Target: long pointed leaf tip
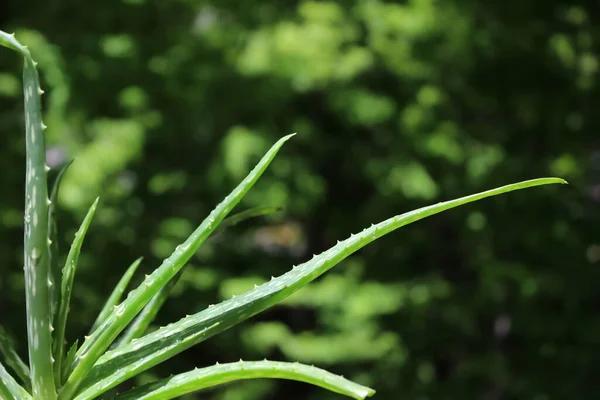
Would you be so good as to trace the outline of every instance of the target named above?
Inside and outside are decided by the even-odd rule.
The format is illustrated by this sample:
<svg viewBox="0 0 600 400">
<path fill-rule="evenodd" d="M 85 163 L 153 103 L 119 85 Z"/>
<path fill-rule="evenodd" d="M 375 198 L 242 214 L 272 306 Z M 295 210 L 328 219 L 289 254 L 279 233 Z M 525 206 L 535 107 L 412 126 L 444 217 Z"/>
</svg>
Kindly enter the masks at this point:
<svg viewBox="0 0 600 400">
<path fill-rule="evenodd" d="M 95 364 L 76 400 L 91 400 L 118 384 L 206 339 L 223 331 L 278 303 L 315 279 L 355 252 L 381 237 L 397 229 L 435 214 L 475 201 L 513 191 L 548 184 L 565 183 L 563 179 L 551 178 L 541 178 L 509 185 L 464 197 L 436 204 L 395 216 L 352 235 L 331 248 L 301 265 L 295 266 L 288 272 L 241 295 L 205 309 L 151 333 L 103 355 Z M 124 368 L 128 365 L 135 365 L 135 368 Z"/>
</svg>

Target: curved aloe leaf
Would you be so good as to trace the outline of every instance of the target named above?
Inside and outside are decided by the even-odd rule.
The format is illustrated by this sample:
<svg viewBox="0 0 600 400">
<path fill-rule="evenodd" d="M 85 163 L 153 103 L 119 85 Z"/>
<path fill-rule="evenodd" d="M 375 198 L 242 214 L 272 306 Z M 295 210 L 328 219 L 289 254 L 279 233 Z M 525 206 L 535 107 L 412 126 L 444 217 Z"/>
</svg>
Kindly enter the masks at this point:
<svg viewBox="0 0 600 400">
<path fill-rule="evenodd" d="M 53 345 L 54 347 L 54 356 L 56 361 L 54 367 L 56 382 L 58 382 L 62 372 L 62 364 L 64 357 L 65 336 L 66 322 L 70 307 L 70 301 L 74 278 L 83 241 L 97 209 L 99 198 L 97 198 L 91 206 L 79 229 L 76 233 L 68 255 L 62 272 L 61 291 L 60 301 L 56 321 L 56 328 Z"/>
<path fill-rule="evenodd" d="M 8 372 L 5 368 L 1 362 L 0 364 L 0 399 L 4 400 L 4 398 L 8 399 L 23 400 L 31 400 L 32 398 L 30 394 L 21 386 L 17 382 Z"/>
<path fill-rule="evenodd" d="M 98 327 L 110 314 L 120 300 L 135 272 L 143 259 L 141 256 L 130 265 L 112 292 L 95 321 L 91 329 L 90 333 L 93 333 Z"/>
<path fill-rule="evenodd" d="M 25 389 L 31 393 L 30 369 L 20 357 L 13 347 L 10 338 L 4 328 L 0 327 L 0 354 L 3 355 L 5 362 L 14 372 L 21 382 Z"/>
<path fill-rule="evenodd" d="M 249 174 L 209 215 L 184 243 L 176 248 L 174 252 L 151 274 L 144 281 L 141 285 L 130 293 L 125 301 L 121 303 L 83 344 L 78 351 L 73 365 L 72 372 L 61 390 L 60 396 L 64 399 L 71 399 L 100 356 L 104 353 L 117 336 L 132 320 L 162 287 L 166 285 L 195 253 L 200 246 L 261 176 L 284 143 L 291 138 L 293 134 L 284 137 L 276 142 Z"/>
<path fill-rule="evenodd" d="M 173 288 L 179 280 L 184 269 L 182 268 L 152 299 L 137 316 L 133 322 L 128 327 L 115 344 L 114 348 L 120 347 L 141 336 L 145 333 L 152 322 L 155 318 L 163 304 L 165 303 Z M 240 223 L 248 219 L 273 213 L 283 209 L 280 207 L 256 207 L 236 214 L 223 220 L 213 235 L 217 235 L 225 229 Z"/>
<path fill-rule="evenodd" d="M 234 325 L 276 304 L 330 269 L 348 256 L 377 239 L 399 228 L 427 217 L 477 200 L 521 189 L 548 184 L 567 183 L 563 180 L 556 178 L 544 178 L 531 180 L 509 185 L 449 201 L 443 202 L 393 217 L 370 227 L 341 242 L 307 262 L 296 267 L 284 274 L 239 296 L 215 305 L 131 342 L 127 345 L 108 352 L 98 360 L 84 384 L 85 389 L 76 400 L 86 400 L 91 399 L 129 378 Z M 194 340 L 187 340 L 191 335 L 195 335 L 200 331 L 204 332 Z M 160 351 L 164 346 L 172 346 L 168 351 Z"/>
<path fill-rule="evenodd" d="M 241 361 L 233 363 L 221 364 L 184 373 L 136 388 L 116 396 L 114 400 L 168 400 L 189 393 L 210 387 L 237 380 L 266 378 L 294 380 L 312 384 L 355 399 L 361 400 L 371 396 L 376 392 L 372 389 L 358 384 L 318 368 L 297 363 L 265 361 L 247 362 Z"/>
<path fill-rule="evenodd" d="M 48 207 L 49 203 L 47 184 L 47 167 L 45 163 L 45 140 L 43 132 L 46 128 L 42 120 L 41 109 L 41 96 L 43 92 L 40 87 L 36 63 L 32 58 L 28 49 L 17 41 L 14 36 L 0 31 L 0 45 L 13 49 L 24 57 L 23 79 L 26 137 L 26 171 L 24 252 L 28 345 L 33 392 L 36 397 L 51 400 L 56 399 L 52 362 L 52 352 L 50 300 L 49 287 L 51 283 L 49 273 Z"/>
<path fill-rule="evenodd" d="M 66 171 L 72 163 L 71 160 L 59 170 L 54 182 L 50 197 L 50 203 L 48 209 L 48 220 L 49 238 L 51 242 L 49 249 L 49 279 L 51 283 L 50 292 L 50 303 L 52 322 L 53 323 L 58 311 L 61 287 L 59 283 L 61 280 L 61 270 L 59 261 L 58 231 L 56 217 L 56 205 L 58 193 L 63 176 Z"/>
</svg>

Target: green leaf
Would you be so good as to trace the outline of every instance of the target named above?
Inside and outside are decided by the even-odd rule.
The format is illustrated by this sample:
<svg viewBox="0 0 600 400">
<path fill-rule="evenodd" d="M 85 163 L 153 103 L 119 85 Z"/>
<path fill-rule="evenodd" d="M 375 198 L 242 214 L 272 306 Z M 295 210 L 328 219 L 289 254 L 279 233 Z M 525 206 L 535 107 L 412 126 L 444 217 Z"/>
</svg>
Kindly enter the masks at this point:
<svg viewBox="0 0 600 400">
<path fill-rule="evenodd" d="M 73 365 L 72 373 L 60 393 L 62 399 L 71 399 L 100 356 L 104 353 L 117 336 L 131 321 L 162 287 L 166 285 L 195 253 L 200 246 L 211 234 L 260 177 L 285 142 L 294 135 L 288 135 L 277 141 L 243 181 L 218 205 L 184 243 L 176 248 L 172 255 L 162 262 L 160 267 L 147 277 L 138 288 L 130 292 L 126 300 L 122 302 L 84 343 L 79 350 Z"/>
<path fill-rule="evenodd" d="M 167 400 L 206 388 L 238 380 L 268 378 L 294 380 L 312 384 L 355 399 L 361 400 L 371 396 L 375 393 L 373 389 L 360 385 L 321 369 L 297 363 L 274 362 L 265 360 L 256 362 L 239 362 L 217 365 L 187 372 L 136 388 L 116 396 L 114 400 Z"/>
<path fill-rule="evenodd" d="M 136 270 L 140 264 L 144 257 L 140 257 L 131 264 L 126 271 L 112 292 L 98 316 L 91 329 L 90 334 L 94 332 L 97 328 L 108 316 L 112 312 L 113 308 L 117 305 L 126 289 Z"/>
<path fill-rule="evenodd" d="M 219 227 L 215 232 L 215 234 L 220 233 L 224 230 L 247 220 L 253 218 L 275 213 L 283 210 L 283 208 L 279 206 L 267 206 L 263 207 L 256 207 L 237 213 L 234 215 L 223 220 Z"/>
<path fill-rule="evenodd" d="M 36 63 L 32 58 L 28 49 L 17 41 L 14 36 L 0 31 L 0 45 L 10 48 L 18 52 L 24 57 L 23 78 L 25 119 L 26 159 L 24 261 L 27 313 L 28 346 L 31 369 L 31 380 L 35 397 L 50 400 L 56 399 L 52 362 L 51 318 L 49 284 L 50 279 L 49 271 L 48 204 L 47 169 L 45 161 L 44 125 L 41 112 L 41 96 L 43 92 L 40 87 Z"/>
<path fill-rule="evenodd" d="M 122 346 L 143 335 L 154 319 L 162 306 L 166 301 L 172 289 L 177 283 L 182 274 L 184 269 L 183 268 L 165 285 L 159 291 L 145 306 L 142 310 L 114 344 L 114 348 Z"/>
<path fill-rule="evenodd" d="M 55 359 L 54 372 L 57 382 L 62 374 L 62 362 L 65 356 L 64 352 L 66 323 L 70 306 L 70 301 L 74 278 L 82 245 L 86 234 L 97 208 L 99 198 L 96 199 L 90 208 L 79 229 L 76 233 L 72 244 L 64 267 L 62 271 L 61 294 L 59 307 L 56 322 L 56 327 L 54 339 L 54 355 Z"/>
<path fill-rule="evenodd" d="M 17 382 L 8 372 L 5 368 L 1 362 L 0 365 L 0 399 L 4 400 L 4 398 L 8 399 L 23 400 L 31 400 L 32 396 L 21 386 Z"/>
<path fill-rule="evenodd" d="M 68 376 L 69 368 L 75 357 L 78 346 L 79 341 L 77 339 L 70 348 L 67 353 L 64 360 L 61 373 L 60 382 L 61 386 L 66 380 Z"/>
<path fill-rule="evenodd" d="M 54 323 L 58 309 L 60 298 L 60 292 L 61 288 L 59 284 L 61 280 L 61 274 L 58 241 L 58 231 L 56 217 L 56 205 L 58 193 L 63 176 L 66 171 L 72 163 L 72 160 L 63 166 L 59 171 L 54 182 L 50 197 L 50 203 L 48 209 L 48 222 L 49 238 L 51 242 L 49 248 L 49 281 L 51 282 L 50 291 L 50 304 L 52 323 Z"/>
<path fill-rule="evenodd" d="M 16 400 L 14 396 L 13 396 L 11 392 L 8 388 L 3 382 L 4 381 L 0 380 L 0 399 L 7 400 Z"/>
<path fill-rule="evenodd" d="M 26 363 L 23 361 L 13 347 L 12 342 L 4 328 L 0 327 L 0 354 L 2 354 L 6 364 L 12 369 L 24 387 L 29 392 L 31 392 L 30 370 Z"/>
<path fill-rule="evenodd" d="M 177 283 L 185 268 L 182 268 L 152 299 L 137 316 L 133 322 L 128 327 L 115 344 L 114 348 L 120 347 L 141 336 L 145 333 L 152 322 L 155 318 L 163 304 L 165 303 L 173 288 Z M 281 210 L 281 207 L 257 207 L 243 211 L 225 219 L 223 221 L 213 235 L 217 235 L 227 228 L 235 225 L 251 218 L 270 214 Z"/>
<path fill-rule="evenodd" d="M 83 386 L 85 389 L 77 396 L 76 400 L 85 400 L 92 399 L 123 381 L 240 322 L 278 303 L 327 271 L 353 253 L 379 238 L 399 228 L 427 217 L 462 205 L 489 197 L 521 189 L 548 184 L 567 183 L 563 180 L 556 178 L 544 178 L 521 182 L 429 206 L 387 219 L 362 231 L 341 242 L 307 262 L 296 267 L 281 276 L 254 288 L 242 295 L 213 306 L 133 341 L 127 345 L 108 352 L 97 361 Z M 189 340 L 191 335 L 199 335 L 193 340 Z"/>
</svg>

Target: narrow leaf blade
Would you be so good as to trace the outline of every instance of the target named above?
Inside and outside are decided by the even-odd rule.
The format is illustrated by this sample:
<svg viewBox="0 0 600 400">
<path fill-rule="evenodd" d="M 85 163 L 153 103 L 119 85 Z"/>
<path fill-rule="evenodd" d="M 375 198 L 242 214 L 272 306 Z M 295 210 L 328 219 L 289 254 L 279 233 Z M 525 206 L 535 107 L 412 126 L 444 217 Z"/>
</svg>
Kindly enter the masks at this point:
<svg viewBox="0 0 600 400">
<path fill-rule="evenodd" d="M 78 346 L 78 340 L 76 340 L 68 351 L 65 357 L 62 368 L 60 380 L 60 384 L 62 387 L 62 384 L 66 381 L 68 374 L 68 368 L 74 360 Z"/>
<path fill-rule="evenodd" d="M 0 353 L 3 357 L 6 365 L 12 369 L 23 386 L 28 392 L 31 392 L 30 370 L 26 363 L 23 361 L 13 347 L 12 342 L 4 328 L 0 327 Z"/>
<path fill-rule="evenodd" d="M 58 382 L 62 372 L 62 363 L 64 359 L 65 333 L 67 319 L 69 311 L 72 288 L 75 274 L 82 245 L 85 237 L 96 211 L 99 199 L 98 197 L 91 206 L 79 229 L 76 233 L 72 244 L 64 267 L 62 272 L 61 293 L 59 307 L 56 322 L 54 341 L 54 356 L 55 360 L 54 369 L 54 374 Z"/>
<path fill-rule="evenodd" d="M 130 265 L 112 292 L 95 321 L 91 329 L 90 334 L 94 332 L 98 327 L 110 314 L 120 300 L 135 272 L 143 259 L 141 256 Z"/>
<path fill-rule="evenodd" d="M 5 400 L 16 400 L 12 393 L 0 378 L 0 399 Z"/>
<path fill-rule="evenodd" d="M 59 171 L 54 182 L 50 197 L 50 203 L 48 209 L 48 226 L 50 243 L 49 250 L 49 265 L 50 271 L 49 275 L 50 287 L 50 305 L 51 309 L 52 323 L 54 322 L 58 309 L 60 298 L 60 293 L 61 287 L 59 283 L 61 280 L 61 273 L 58 242 L 58 230 L 56 218 L 56 208 L 58 193 L 64 174 L 72 163 L 72 160 L 63 166 Z"/>
<path fill-rule="evenodd" d="M 184 373 L 136 388 L 116 396 L 114 400 L 167 400 L 210 387 L 238 380 L 267 378 L 293 380 L 312 384 L 323 388 L 358 400 L 362 400 L 373 395 L 376 392 L 372 389 L 358 384 L 339 376 L 318 368 L 297 363 L 265 361 L 247 362 L 242 361 L 234 363 L 221 364 Z"/>
<path fill-rule="evenodd" d="M 288 135 L 277 141 L 248 175 L 209 215 L 184 243 L 176 248 L 172 255 L 162 262 L 160 267 L 147 277 L 138 288 L 132 291 L 126 300 L 121 303 L 83 344 L 79 350 L 73 365 L 72 372 L 60 393 L 61 398 L 68 400 L 74 396 L 78 388 L 95 363 L 120 333 L 152 298 L 169 280 L 173 278 L 229 213 L 250 189 L 266 169 L 284 143 L 294 135 Z"/>
<path fill-rule="evenodd" d="M 1 362 L 0 365 L 0 395 L 7 396 L 5 397 L 9 399 L 22 400 L 31 400 L 32 396 L 21 386 L 18 383 L 8 372 L 5 368 Z"/>
<path fill-rule="evenodd" d="M 226 229 L 234 226 L 249 219 L 267 215 L 275 213 L 283 210 L 283 208 L 279 206 L 266 206 L 264 207 L 255 207 L 235 214 L 225 219 L 220 225 L 215 234 L 222 232 Z"/>
<path fill-rule="evenodd" d="M 307 262 L 294 268 L 283 275 L 253 289 L 242 295 L 213 306 L 133 341 L 127 345 L 108 352 L 99 359 L 83 385 L 86 389 L 76 399 L 85 400 L 91 399 L 129 378 L 234 325 L 278 303 L 321 275 L 353 253 L 379 238 L 401 227 L 433 215 L 465 204 L 512 191 L 549 184 L 567 183 L 563 180 L 556 178 L 541 178 L 509 185 L 453 200 L 440 203 L 395 216 L 362 231 L 341 242 Z M 193 340 L 189 340 L 191 335 L 199 335 Z M 169 350 L 162 350 L 167 345 Z"/>
</svg>

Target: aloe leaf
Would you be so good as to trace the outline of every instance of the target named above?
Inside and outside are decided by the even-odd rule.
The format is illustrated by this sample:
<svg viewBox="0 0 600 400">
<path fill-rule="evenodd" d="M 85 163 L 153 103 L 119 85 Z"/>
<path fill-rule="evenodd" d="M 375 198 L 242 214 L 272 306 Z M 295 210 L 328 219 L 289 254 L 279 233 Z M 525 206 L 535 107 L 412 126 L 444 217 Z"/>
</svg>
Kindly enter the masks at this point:
<svg viewBox="0 0 600 400">
<path fill-rule="evenodd" d="M 0 365 L 0 399 L 5 400 L 3 399 L 27 400 L 31 400 L 32 398 L 30 394 L 21 386 L 18 383 L 8 372 L 5 368 L 1 362 Z"/>
<path fill-rule="evenodd" d="M 182 268 L 174 278 L 173 278 L 164 286 L 160 290 L 136 317 L 119 338 L 114 347 L 116 348 L 126 344 L 144 334 L 168 298 L 173 288 L 179 280 L 185 268 Z M 283 209 L 280 207 L 256 207 L 236 214 L 223 220 L 213 235 L 216 235 L 225 229 L 240 223 L 248 219 L 273 213 Z"/>
<path fill-rule="evenodd" d="M 257 379 L 264 378 L 293 380 L 312 384 L 355 399 L 361 400 L 371 396 L 375 393 L 373 389 L 357 384 L 344 378 L 313 366 L 309 366 L 296 363 L 266 361 L 248 362 L 241 361 L 233 363 L 221 364 L 180 374 L 145 385 L 115 396 L 114 400 L 169 400 L 196 391 L 221 384 L 244 379 Z"/>
<path fill-rule="evenodd" d="M 42 120 L 41 107 L 41 96 L 43 92 L 40 87 L 36 63 L 32 58 L 28 49 L 17 41 L 14 36 L 0 31 L 0 45 L 13 49 L 24 57 L 23 79 L 26 141 L 26 174 L 24 240 L 24 260 L 27 318 L 28 345 L 33 392 L 36 397 L 51 400 L 56 399 L 56 393 L 53 376 L 50 301 L 48 215 L 49 204 L 47 182 L 47 167 L 45 163 L 45 140 L 43 132 L 46 128 Z"/>
<path fill-rule="evenodd" d="M 521 189 L 548 184 L 567 183 L 563 180 L 556 178 L 541 178 L 522 182 L 505 186 L 453 200 L 439 203 L 393 217 L 370 227 L 341 242 L 307 262 L 293 268 L 288 272 L 241 295 L 220 303 L 142 337 L 124 346 L 108 352 L 99 359 L 83 385 L 85 389 L 76 400 L 86 400 L 91 399 L 129 378 L 234 325 L 278 303 L 327 271 L 353 253 L 379 238 L 401 227 L 433 215 L 477 200 Z M 200 332 L 204 332 L 194 340 L 189 341 L 189 336 Z M 160 351 L 165 346 L 171 346 L 168 351 Z"/>
<path fill-rule="evenodd" d="M 56 217 L 56 205 L 58 193 L 63 175 L 72 163 L 72 161 L 64 165 L 59 171 L 54 182 L 50 197 L 50 203 L 48 209 L 48 220 L 49 238 L 51 242 L 49 249 L 49 281 L 51 282 L 50 293 L 50 303 L 52 323 L 56 317 L 59 303 L 61 287 L 59 283 L 61 280 L 61 273 L 59 256 L 58 237 L 58 231 Z"/>
<path fill-rule="evenodd" d="M 94 323 L 91 329 L 90 334 L 94 332 L 97 328 L 109 315 L 120 300 L 135 272 L 143 259 L 143 257 L 140 257 L 131 264 L 113 290 Z"/>
<path fill-rule="evenodd" d="M 15 400 L 15 398 L 10 391 L 6 385 L 0 379 L 0 399 L 7 400 Z"/>
<path fill-rule="evenodd" d="M 224 230 L 247 220 L 253 218 L 275 213 L 283 210 L 283 207 L 279 206 L 266 206 L 264 207 L 255 207 L 235 214 L 227 218 L 223 221 L 215 232 L 215 234 L 220 233 Z"/>
<path fill-rule="evenodd" d="M 78 339 L 77 339 L 68 351 L 65 357 L 63 364 L 61 374 L 60 381 L 61 387 L 67 378 L 69 369 L 68 368 L 73 361 L 75 357 L 78 346 Z"/>
<path fill-rule="evenodd" d="M 173 278 L 234 207 L 261 176 L 284 143 L 294 135 L 288 135 L 277 141 L 243 181 L 218 205 L 183 244 L 177 247 L 173 253 L 151 274 L 134 290 L 130 292 L 126 300 L 122 302 L 83 344 L 78 351 L 72 368 L 72 372 L 62 389 L 60 395 L 64 399 L 69 399 L 74 396 L 78 388 L 95 363 L 120 333 L 152 298 L 169 280 Z"/>
<path fill-rule="evenodd" d="M 5 362 L 14 372 L 24 387 L 29 392 L 31 392 L 30 369 L 20 357 L 13 347 L 12 342 L 4 328 L 0 327 L 0 354 L 2 354 Z"/>
<path fill-rule="evenodd" d="M 57 382 L 62 374 L 62 362 L 64 357 L 65 333 L 67 318 L 69 312 L 71 295 L 74 278 L 82 245 L 86 234 L 97 208 L 99 198 L 96 199 L 90 208 L 79 229 L 76 233 L 65 263 L 62 274 L 60 303 L 56 320 L 56 327 L 54 339 L 54 356 L 56 361 L 54 367 L 54 371 Z"/>
</svg>

